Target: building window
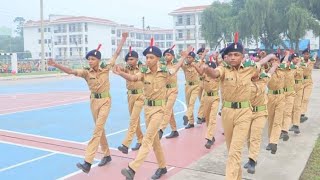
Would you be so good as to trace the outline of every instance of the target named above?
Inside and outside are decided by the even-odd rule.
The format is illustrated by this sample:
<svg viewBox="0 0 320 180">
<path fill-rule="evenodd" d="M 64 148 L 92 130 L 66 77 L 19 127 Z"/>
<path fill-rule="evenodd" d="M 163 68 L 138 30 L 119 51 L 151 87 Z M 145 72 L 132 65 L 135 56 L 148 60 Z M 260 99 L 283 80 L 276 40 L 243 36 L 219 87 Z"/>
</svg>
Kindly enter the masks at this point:
<svg viewBox="0 0 320 180">
<path fill-rule="evenodd" d="M 48 41 L 47 40 L 46 38 L 44 41 L 46 45 Z"/>
<path fill-rule="evenodd" d="M 115 29 L 111 29 L 111 34 L 115 34 L 116 30 L 115 32 Z"/>
<path fill-rule="evenodd" d="M 85 44 L 88 44 L 88 37 L 89 36 L 85 35 Z"/>
<path fill-rule="evenodd" d="M 166 39 L 168 40 L 172 40 L 173 39 L 172 34 L 166 34 Z"/>
<path fill-rule="evenodd" d="M 171 48 L 172 44 L 172 42 L 166 42 L 166 48 Z"/>
<path fill-rule="evenodd" d="M 89 53 L 88 52 L 88 47 L 85 47 L 85 54 Z"/>
<path fill-rule="evenodd" d="M 187 31 L 187 39 L 191 39 L 191 34 L 189 28 Z"/>
<path fill-rule="evenodd" d="M 46 57 L 48 57 L 48 53 L 46 51 L 45 56 Z"/>
<path fill-rule="evenodd" d="M 38 43 L 41 44 L 41 40 L 38 40 Z"/>
<path fill-rule="evenodd" d="M 85 28 L 85 32 L 89 31 L 88 30 L 88 24 L 86 23 L 84 24 Z"/>
<path fill-rule="evenodd" d="M 72 48 L 70 48 L 70 56 L 72 56 Z"/>
<path fill-rule="evenodd" d="M 38 28 L 38 32 L 40 33 L 41 32 L 41 28 Z"/>
<path fill-rule="evenodd" d="M 135 37 L 135 34 L 134 33 L 130 33 L 130 37 L 133 38 Z"/>
<path fill-rule="evenodd" d="M 183 46 L 184 45 L 180 44 L 178 46 L 178 52 L 182 51 L 183 50 Z"/>
<path fill-rule="evenodd" d="M 52 57 L 52 55 L 50 51 L 49 53 L 49 57 Z"/>
<path fill-rule="evenodd" d="M 190 15 L 187 15 L 186 21 L 186 25 L 191 25 L 191 19 Z"/>
<path fill-rule="evenodd" d="M 141 40 L 142 38 L 142 34 L 141 33 L 137 33 L 136 35 L 136 39 L 137 39 Z"/>
<path fill-rule="evenodd" d="M 183 17 L 182 16 L 178 16 L 178 20 L 177 25 L 182 25 L 183 23 Z"/>
<path fill-rule="evenodd" d="M 121 37 L 121 30 L 117 30 L 117 37 Z"/>
<path fill-rule="evenodd" d="M 116 40 L 112 39 L 112 45 L 115 45 L 115 41 Z"/>
<path fill-rule="evenodd" d="M 178 30 L 178 39 L 183 39 L 183 31 L 182 30 Z"/>
<path fill-rule="evenodd" d="M 47 28 L 44 28 L 44 32 L 47 32 Z"/>
<path fill-rule="evenodd" d="M 49 31 L 47 32 L 51 32 L 51 29 L 50 28 L 46 29 Z"/>
</svg>

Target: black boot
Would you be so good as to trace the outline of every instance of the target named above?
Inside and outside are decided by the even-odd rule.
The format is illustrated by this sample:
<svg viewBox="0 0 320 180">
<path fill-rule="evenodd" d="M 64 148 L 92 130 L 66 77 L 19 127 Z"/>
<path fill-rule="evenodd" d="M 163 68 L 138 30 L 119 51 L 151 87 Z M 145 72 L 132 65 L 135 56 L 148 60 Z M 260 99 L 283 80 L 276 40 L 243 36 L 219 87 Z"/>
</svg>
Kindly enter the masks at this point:
<svg viewBox="0 0 320 180">
<path fill-rule="evenodd" d="M 250 159 L 244 166 L 245 170 L 246 168 L 247 170 L 250 165 L 249 161 L 250 163 Z"/>
<path fill-rule="evenodd" d="M 305 114 L 301 114 L 300 121 L 302 123 L 306 121 L 307 119 L 308 121 L 308 117 L 305 116 Z"/>
<path fill-rule="evenodd" d="M 205 123 L 206 121 L 206 119 L 204 118 L 202 118 L 202 123 Z"/>
<path fill-rule="evenodd" d="M 159 179 L 162 175 L 167 173 L 167 169 L 165 168 L 158 168 L 154 175 L 150 178 L 153 179 Z"/>
<path fill-rule="evenodd" d="M 269 150 L 271 150 L 271 154 L 276 154 L 277 148 L 277 144 L 275 144 L 271 143 L 270 145 L 271 149 Z"/>
<path fill-rule="evenodd" d="M 197 120 L 197 124 L 202 124 L 202 118 L 199 118 L 198 116 Z"/>
<path fill-rule="evenodd" d="M 288 141 L 289 140 L 289 136 L 287 131 L 283 131 L 281 132 L 283 141 Z"/>
<path fill-rule="evenodd" d="M 183 116 L 183 125 L 187 125 L 189 120 L 188 121 L 188 117 L 187 116 Z"/>
<path fill-rule="evenodd" d="M 249 165 L 247 171 L 248 173 L 253 174 L 255 173 L 255 170 L 256 162 L 250 158 L 249 159 L 249 163 L 248 161 Z"/>
<path fill-rule="evenodd" d="M 90 173 L 89 172 L 91 168 L 91 164 L 85 161 L 84 162 L 83 164 L 79 163 L 76 164 L 76 166 L 84 172 L 86 173 Z"/>
<path fill-rule="evenodd" d="M 126 145 L 122 145 L 118 147 L 118 150 L 125 154 L 128 154 L 128 147 L 124 146 Z"/>
<path fill-rule="evenodd" d="M 161 139 L 163 135 L 163 131 L 160 129 L 158 133 L 159 135 L 159 139 Z"/>
<path fill-rule="evenodd" d="M 209 149 L 210 149 L 214 142 L 211 140 L 207 139 L 207 143 L 205 145 L 206 148 Z"/>
<path fill-rule="evenodd" d="M 271 144 L 269 143 L 266 148 L 266 150 L 269 150 L 267 151 L 271 150 Z"/>
<path fill-rule="evenodd" d="M 132 151 L 135 151 L 140 149 L 141 145 L 141 143 L 136 143 L 135 147 L 132 148 Z"/>
<path fill-rule="evenodd" d="M 178 131 L 173 131 L 170 133 L 171 134 L 165 137 L 168 139 L 174 138 L 179 136 L 179 135 Z"/>
<path fill-rule="evenodd" d="M 135 171 L 133 170 L 132 170 L 129 166 L 127 170 L 126 168 L 121 170 L 121 174 L 125 176 L 126 178 L 126 180 L 133 180 L 135 175 Z"/>
<path fill-rule="evenodd" d="M 292 127 L 295 134 L 299 134 L 300 133 L 299 126 L 295 125 L 292 126 L 294 127 Z"/>
<path fill-rule="evenodd" d="M 184 128 L 187 129 L 194 128 L 194 124 L 189 124 Z"/>
<path fill-rule="evenodd" d="M 112 158 L 111 160 L 111 156 L 107 156 L 103 157 L 103 159 L 99 162 L 98 166 L 100 166 L 100 167 L 105 165 L 109 162 L 111 162 Z"/>
</svg>

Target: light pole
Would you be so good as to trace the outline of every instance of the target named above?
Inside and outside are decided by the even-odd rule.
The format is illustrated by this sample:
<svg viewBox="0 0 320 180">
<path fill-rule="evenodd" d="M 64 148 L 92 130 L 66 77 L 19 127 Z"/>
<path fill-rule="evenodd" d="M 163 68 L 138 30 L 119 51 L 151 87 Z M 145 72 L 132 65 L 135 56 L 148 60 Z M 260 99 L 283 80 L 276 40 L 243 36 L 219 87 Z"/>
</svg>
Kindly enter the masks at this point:
<svg viewBox="0 0 320 180">
<path fill-rule="evenodd" d="M 43 0 L 40 0 L 40 11 L 41 27 L 41 71 L 45 71 L 44 55 L 44 29 L 43 14 Z"/>
</svg>

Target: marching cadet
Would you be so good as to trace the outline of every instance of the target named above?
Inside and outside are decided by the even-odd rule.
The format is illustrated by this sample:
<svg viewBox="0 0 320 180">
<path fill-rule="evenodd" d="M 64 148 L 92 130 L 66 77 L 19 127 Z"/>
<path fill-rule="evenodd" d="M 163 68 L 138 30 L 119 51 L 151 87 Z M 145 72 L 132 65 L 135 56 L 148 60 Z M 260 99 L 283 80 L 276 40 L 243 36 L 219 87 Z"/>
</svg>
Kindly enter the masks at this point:
<svg viewBox="0 0 320 180">
<path fill-rule="evenodd" d="M 187 125 L 185 128 L 186 129 L 194 128 L 194 113 L 193 115 L 195 102 L 196 101 L 199 91 L 199 75 L 195 68 L 193 67 L 192 63 L 194 63 L 196 54 L 193 51 L 189 52 L 185 65 L 184 63 L 182 67 L 182 68 L 184 72 L 186 81 L 185 88 L 185 94 L 187 107 L 187 111 L 185 116 L 183 116 L 184 123 L 182 124 Z"/>
<path fill-rule="evenodd" d="M 252 78 L 252 95 L 250 100 L 252 107 L 252 119 L 249 132 L 248 138 L 249 160 L 244 166 L 248 173 L 255 174 L 255 167 L 257 163 L 257 160 L 260 149 L 260 146 L 262 139 L 263 128 L 264 129 L 268 114 L 267 107 L 268 98 L 265 92 L 266 87 L 269 80 L 271 76 L 275 71 L 278 67 L 279 63 L 274 61 L 270 69 L 267 74 L 264 69 L 261 69 L 260 75 L 256 77 Z M 255 61 L 258 62 L 260 61 Z"/>
<path fill-rule="evenodd" d="M 166 95 L 167 93 L 166 101 L 167 99 L 166 106 L 166 110 L 165 110 L 162 124 L 160 125 L 159 136 L 160 140 L 162 137 L 163 133 L 169 122 L 172 131 L 171 131 L 170 135 L 166 136 L 167 139 L 174 138 L 179 136 L 179 133 L 178 133 L 175 119 L 173 109 L 178 93 L 177 76 L 176 74 L 171 76 L 170 76 L 166 85 L 167 90 Z M 175 61 L 174 63 L 175 54 L 173 50 L 175 46 L 174 44 L 172 47 L 168 49 L 163 52 L 163 56 L 165 57 L 166 62 L 163 62 L 167 67 L 170 70 L 175 67 Z"/>
<path fill-rule="evenodd" d="M 132 82 L 127 80 L 126 83 L 127 89 L 128 89 L 127 93 L 129 110 L 130 116 L 130 122 L 126 137 L 122 143 L 122 146 L 117 147 L 122 153 L 127 154 L 128 154 L 128 148 L 132 141 L 135 133 L 137 136 L 137 141 L 138 141 L 136 145 L 132 150 L 134 151 L 139 149 L 143 138 L 143 134 L 141 130 L 140 123 L 140 114 L 144 103 L 143 90 L 143 82 L 141 81 Z M 132 51 L 130 45 L 128 54 L 125 56 L 125 60 L 127 65 L 124 70 L 126 73 L 134 75 L 140 72 L 139 65 L 138 54 L 136 51 Z"/>
<path fill-rule="evenodd" d="M 101 56 L 101 52 L 99 51 L 101 44 L 98 48 L 87 53 L 86 58 L 88 60 L 90 68 L 84 69 L 73 70 L 69 68 L 56 63 L 54 60 L 50 59 L 48 62 L 49 65 L 57 68 L 68 74 L 72 74 L 85 79 L 88 84 L 89 88 L 91 92 L 90 100 L 91 110 L 95 124 L 95 126 L 91 140 L 89 142 L 85 152 L 85 156 L 84 163 L 78 163 L 76 167 L 80 168 L 83 172 L 87 173 L 89 172 L 96 153 L 100 143 L 104 156 L 98 165 L 99 166 L 103 166 L 111 161 L 110 151 L 108 145 L 105 133 L 104 126 L 110 110 L 111 104 L 111 98 L 109 90 L 110 90 L 109 73 L 114 65 L 116 60 L 120 53 L 123 45 L 128 37 L 128 33 L 123 33 L 122 38 L 115 53 L 112 57 L 109 64 L 106 65 L 100 64 Z"/>
<path fill-rule="evenodd" d="M 200 104 L 198 111 L 197 124 L 203 124 L 201 123 L 205 122 L 204 109 L 204 99 L 202 98 L 204 94 L 204 87 L 203 89 L 204 83 L 204 76 L 203 76 L 199 74 L 199 89 L 198 96 Z M 203 65 L 205 62 L 205 60 L 203 56 L 201 55 L 204 53 L 205 49 L 204 47 L 200 47 L 202 48 L 198 49 L 197 54 L 199 57 L 199 62 L 197 63 L 199 67 Z"/>
<path fill-rule="evenodd" d="M 194 67 L 200 75 L 204 77 L 204 86 L 203 84 L 204 92 L 204 97 L 203 95 L 204 103 L 204 114 L 207 126 L 207 131 L 205 139 L 207 140 L 205 147 L 209 150 L 213 144 L 214 144 L 215 140 L 214 136 L 216 128 L 216 123 L 217 113 L 219 105 L 219 94 L 218 92 L 220 83 L 218 78 L 213 78 L 206 75 L 203 75 L 204 71 L 203 70 L 203 66 L 199 67 L 198 66 L 194 64 Z M 206 63 L 209 67 L 213 69 L 217 67 L 216 62 L 213 61 L 213 56 L 210 56 L 210 60 Z M 204 57 L 208 51 L 206 50 L 203 54 L 202 56 Z"/>
<path fill-rule="evenodd" d="M 284 112 L 285 106 L 285 99 L 284 90 L 285 80 L 284 82 L 285 76 L 285 71 L 286 65 L 285 63 L 281 63 L 273 75 L 272 75 L 270 80 L 268 84 L 268 102 L 267 106 L 268 112 L 268 131 L 269 143 L 267 147 L 266 146 L 266 150 L 271 150 L 271 154 L 275 154 L 277 150 L 277 146 L 281 132 Z M 271 63 L 275 63 L 273 62 L 276 61 L 280 63 L 280 55 L 279 53 L 275 53 L 276 57 L 271 60 Z"/>
<path fill-rule="evenodd" d="M 269 55 L 260 61 L 260 63 L 255 63 L 252 61 L 246 61 L 242 63 L 244 57 L 242 44 L 238 43 L 238 33 L 235 34 L 235 42 L 231 44 L 226 48 L 225 52 L 228 56 L 229 66 L 219 66 L 215 69 L 205 66 L 205 73 L 212 78 L 220 78 L 221 84 L 223 88 L 223 93 L 222 97 L 223 99 L 222 120 L 225 138 L 228 151 L 228 157 L 226 167 L 226 180 L 240 180 L 242 176 L 241 159 L 242 150 L 249 131 L 252 115 L 252 111 L 250 107 L 251 87 L 251 78 L 258 75 L 260 68 L 260 64 L 265 64 L 269 59 L 274 57 L 274 54 Z"/>
<path fill-rule="evenodd" d="M 285 102 L 285 106 L 283 118 L 281 134 L 280 135 L 280 139 L 283 139 L 283 141 L 287 141 L 289 138 L 288 132 L 290 124 L 292 123 L 292 117 L 294 102 L 296 94 L 294 87 L 295 83 L 295 79 L 296 69 L 295 65 L 290 61 L 288 60 L 288 56 L 291 54 L 287 50 L 286 55 L 282 60 L 283 61 L 281 62 L 286 64 L 285 73 L 284 86 Z"/>
<path fill-rule="evenodd" d="M 146 63 L 147 67 L 142 69 L 140 73 L 133 75 L 124 72 L 117 65 L 114 69 L 115 73 L 130 81 L 134 81 L 135 82 L 140 80 L 144 82 L 143 92 L 145 99 L 144 108 L 146 125 L 147 129 L 140 148 L 137 155 L 133 161 L 128 165 L 128 169 L 122 169 L 121 172 L 126 178 L 128 180 L 132 180 L 136 172 L 146 158 L 150 151 L 152 147 L 155 153 L 156 158 L 158 162 L 159 167 L 155 173 L 151 178 L 154 179 L 159 179 L 163 174 L 167 173 L 166 165 L 163 153 L 158 134 L 159 128 L 162 122 L 166 103 L 166 94 L 167 90 L 166 85 L 171 75 L 175 75 L 178 70 L 182 65 L 187 53 L 183 53 L 179 62 L 169 71 L 166 66 L 159 66 L 159 61 L 162 55 L 161 50 L 153 45 L 153 38 L 149 47 L 144 50 L 143 55 L 146 56 Z"/>
<path fill-rule="evenodd" d="M 302 105 L 301 114 L 301 122 L 303 122 L 307 120 L 309 118 L 304 115 L 307 113 L 308 107 L 309 99 L 311 95 L 313 84 L 312 75 L 312 71 L 314 67 L 314 65 L 316 61 L 316 57 L 317 55 L 315 53 L 315 57 L 310 59 L 310 49 L 308 48 L 302 52 L 303 56 L 303 60 L 305 64 L 306 62 L 306 68 L 304 68 L 304 72 L 303 93 Z"/>
<path fill-rule="evenodd" d="M 295 92 L 294 103 L 292 113 L 292 123 L 293 125 L 291 129 L 289 130 L 294 131 L 295 134 L 299 134 L 300 132 L 299 126 L 300 124 L 301 109 L 303 96 L 303 87 L 304 89 L 303 80 L 305 64 L 306 63 L 302 62 L 297 53 L 293 53 L 291 56 L 291 60 L 292 62 L 291 67 L 296 69 L 296 71 L 294 75 L 295 83 L 294 88 Z"/>
</svg>

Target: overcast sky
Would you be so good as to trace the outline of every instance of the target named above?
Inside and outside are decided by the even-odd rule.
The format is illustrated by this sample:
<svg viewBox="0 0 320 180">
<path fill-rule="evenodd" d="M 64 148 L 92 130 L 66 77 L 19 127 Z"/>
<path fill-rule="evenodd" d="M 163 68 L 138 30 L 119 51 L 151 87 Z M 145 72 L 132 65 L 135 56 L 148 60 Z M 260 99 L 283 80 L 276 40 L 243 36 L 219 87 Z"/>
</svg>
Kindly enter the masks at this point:
<svg viewBox="0 0 320 180">
<path fill-rule="evenodd" d="M 171 16 L 167 14 L 176 9 L 187 6 L 209 5 L 215 0 L 160 0 L 156 1 L 152 0 L 44 0 L 44 16 L 46 20 L 49 14 L 56 14 L 97 17 L 112 20 L 118 23 L 133 25 L 137 27 L 142 27 L 142 17 L 145 16 L 145 24 L 147 25 L 166 28 L 172 28 L 173 21 Z M 27 20 L 40 20 L 40 0 L 0 0 L 0 27 L 5 26 L 14 28 L 13 19 L 18 16 L 22 16 Z"/>
</svg>

